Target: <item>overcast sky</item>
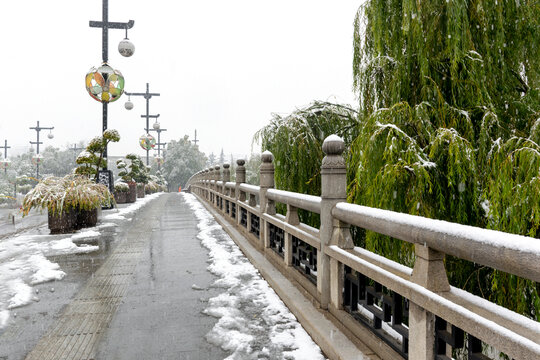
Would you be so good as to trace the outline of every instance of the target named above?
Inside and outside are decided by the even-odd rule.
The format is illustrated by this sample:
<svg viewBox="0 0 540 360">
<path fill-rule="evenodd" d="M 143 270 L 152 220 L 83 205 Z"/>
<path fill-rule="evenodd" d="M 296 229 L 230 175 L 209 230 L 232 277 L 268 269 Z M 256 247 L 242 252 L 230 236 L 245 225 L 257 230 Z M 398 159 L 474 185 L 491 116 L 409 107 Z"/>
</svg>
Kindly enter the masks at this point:
<svg viewBox="0 0 540 360">
<path fill-rule="evenodd" d="M 253 134 L 268 123 L 272 113 L 287 114 L 313 100 L 328 100 L 357 105 L 352 89 L 352 50 L 353 20 L 361 1 L 274 0 L 270 1 L 246 0 L 208 0 L 204 1 L 156 0 L 109 0 L 109 21 L 124 22 L 133 19 L 136 25 L 129 31 L 129 37 L 136 47 L 135 54 L 129 58 L 122 57 L 117 50 L 118 43 L 124 38 L 124 30 L 109 30 L 109 64 L 124 74 L 127 92 L 144 92 L 146 82 L 150 83 L 150 91 L 162 93 L 150 101 L 150 114 L 160 114 L 163 142 L 189 135 L 192 140 L 196 128 L 200 147 L 205 153 L 250 154 Z M 102 124 L 102 105 L 87 94 L 84 83 L 84 76 L 90 68 L 101 64 L 101 29 L 89 28 L 89 20 L 101 20 L 102 0 L 30 0 L 2 2 L 0 9 L 1 68 L 0 93 L 1 110 L 0 131 L 0 144 L 7 138 L 9 146 L 28 149 L 30 140 L 35 141 L 36 131 L 28 129 L 39 120 L 41 126 L 54 126 L 54 139 L 48 140 L 46 130 L 40 135 L 44 142 L 41 149 L 50 144 L 59 148 L 100 135 Z M 145 120 L 139 116 L 145 112 L 145 100 L 141 97 L 132 97 L 135 108 L 129 112 L 123 107 L 128 96 L 124 95 L 109 106 L 109 128 L 118 129 L 122 138 L 120 142 L 109 147 L 109 155 L 124 155 L 129 152 L 146 153 L 139 147 L 138 139 L 144 132 Z"/>
</svg>

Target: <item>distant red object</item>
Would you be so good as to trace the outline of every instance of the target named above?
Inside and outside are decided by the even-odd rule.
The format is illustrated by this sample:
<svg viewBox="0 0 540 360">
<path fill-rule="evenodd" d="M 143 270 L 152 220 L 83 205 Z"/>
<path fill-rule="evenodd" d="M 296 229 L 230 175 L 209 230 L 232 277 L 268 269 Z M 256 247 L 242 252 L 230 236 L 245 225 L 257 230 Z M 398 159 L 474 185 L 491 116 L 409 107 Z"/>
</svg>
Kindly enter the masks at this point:
<svg viewBox="0 0 540 360">
<path fill-rule="evenodd" d="M 181 186 L 179 186 L 178 191 L 179 192 L 181 192 Z"/>
</svg>

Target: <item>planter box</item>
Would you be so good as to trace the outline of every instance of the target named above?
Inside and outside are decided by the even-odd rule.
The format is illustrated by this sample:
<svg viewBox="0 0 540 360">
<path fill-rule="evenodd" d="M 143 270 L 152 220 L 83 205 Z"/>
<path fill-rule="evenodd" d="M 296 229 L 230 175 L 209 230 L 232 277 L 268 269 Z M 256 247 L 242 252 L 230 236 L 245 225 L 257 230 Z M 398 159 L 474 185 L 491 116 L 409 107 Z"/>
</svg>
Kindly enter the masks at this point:
<svg viewBox="0 0 540 360">
<path fill-rule="evenodd" d="M 137 195 L 137 188 L 135 183 L 128 183 L 129 187 L 129 191 L 127 194 L 126 202 L 128 203 L 132 203 L 136 201 Z"/>
<path fill-rule="evenodd" d="M 137 186 L 137 198 L 144 198 L 145 196 L 145 189 L 144 184 L 141 188 L 141 186 Z"/>
<path fill-rule="evenodd" d="M 92 227 L 96 226 L 98 218 L 98 208 L 91 210 L 80 210 L 80 209 L 76 212 L 77 214 L 76 218 L 75 229 L 79 229 L 88 227 Z"/>
<path fill-rule="evenodd" d="M 117 204 L 120 204 L 127 203 L 129 192 L 114 192 L 114 197 Z"/>
<path fill-rule="evenodd" d="M 57 215 L 52 215 L 49 211 L 48 216 L 48 225 L 51 234 L 55 234 L 70 233 L 75 231 L 75 224 L 77 220 L 77 212 L 74 210 L 69 210 L 69 211 L 61 213 Z"/>
</svg>

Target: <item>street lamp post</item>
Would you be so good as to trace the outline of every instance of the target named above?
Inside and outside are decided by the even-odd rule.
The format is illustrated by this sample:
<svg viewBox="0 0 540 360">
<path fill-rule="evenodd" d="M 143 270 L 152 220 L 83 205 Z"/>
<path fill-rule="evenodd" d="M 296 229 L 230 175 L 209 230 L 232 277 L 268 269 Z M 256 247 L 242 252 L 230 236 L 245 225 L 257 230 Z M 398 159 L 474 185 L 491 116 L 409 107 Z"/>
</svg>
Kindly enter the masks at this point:
<svg viewBox="0 0 540 360">
<path fill-rule="evenodd" d="M 39 134 L 41 130 L 52 130 L 55 128 L 53 127 L 40 127 L 39 122 L 38 120 L 37 123 L 36 127 L 31 127 L 28 129 L 32 129 L 36 130 L 37 135 L 37 139 L 36 142 L 30 141 L 30 144 L 36 144 L 36 152 L 37 156 L 36 167 L 36 179 L 40 180 L 39 179 L 39 145 L 44 143 L 39 141 Z"/>
<path fill-rule="evenodd" d="M 156 127 L 153 129 L 149 129 L 149 131 L 156 131 L 158 135 L 158 139 L 156 144 L 158 153 L 158 157 L 161 157 L 161 146 L 163 146 L 163 147 L 167 144 L 166 142 L 162 143 L 161 144 L 160 135 L 162 131 L 167 131 L 167 129 L 161 129 L 158 125 L 157 129 Z M 161 165 L 158 161 L 158 170 L 160 170 L 160 165 Z"/>
<path fill-rule="evenodd" d="M 108 29 L 126 29 L 126 40 L 127 38 L 127 29 L 131 29 L 134 24 L 134 20 L 130 20 L 126 23 L 116 22 L 108 22 L 108 0 L 102 0 L 102 21 L 90 21 L 88 26 L 102 29 L 102 59 L 103 63 L 108 63 Z M 102 102 L 103 110 L 103 114 L 102 116 L 103 120 L 103 124 L 102 128 L 103 132 L 107 130 L 108 110 L 108 104 L 107 100 Z M 107 146 L 104 151 L 104 158 L 107 159 Z M 105 165 L 105 169 L 107 169 L 107 165 Z"/>
<path fill-rule="evenodd" d="M 5 163 L 7 160 L 7 149 L 11 147 L 7 145 L 7 139 L 5 140 L 5 144 L 4 146 L 0 146 L 0 148 L 3 148 L 4 150 L 4 166 L 5 174 L 7 174 L 7 165 Z"/>
<path fill-rule="evenodd" d="M 145 130 L 148 135 L 149 133 L 149 119 L 152 118 L 156 118 L 156 119 L 160 116 L 159 114 L 155 115 L 150 115 L 149 112 L 149 103 L 150 99 L 154 96 L 160 96 L 160 93 L 150 93 L 149 90 L 149 83 L 146 83 L 146 92 L 144 93 L 133 93 L 125 92 L 126 95 L 131 96 L 143 96 L 146 100 L 146 113 L 145 115 L 141 115 L 142 118 L 146 118 L 146 126 Z M 149 165 L 149 152 L 150 148 L 145 151 L 147 152 L 146 157 L 146 165 Z"/>
</svg>

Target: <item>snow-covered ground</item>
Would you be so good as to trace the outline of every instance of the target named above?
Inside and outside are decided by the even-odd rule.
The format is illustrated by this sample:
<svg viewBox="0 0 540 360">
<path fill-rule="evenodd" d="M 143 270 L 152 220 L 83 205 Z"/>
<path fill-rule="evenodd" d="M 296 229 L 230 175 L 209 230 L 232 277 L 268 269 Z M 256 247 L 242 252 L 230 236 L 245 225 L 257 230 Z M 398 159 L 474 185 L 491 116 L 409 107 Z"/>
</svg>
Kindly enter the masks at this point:
<svg viewBox="0 0 540 360">
<path fill-rule="evenodd" d="M 0 329 L 8 325 L 11 310 L 39 300 L 39 295 L 31 286 L 51 281 L 63 279 L 66 274 L 57 263 L 52 262 L 46 257 L 61 255 L 87 253 L 99 250 L 98 246 L 89 245 L 80 242 L 86 240 L 99 237 L 103 228 L 117 225 L 109 222 L 100 224 L 96 227 L 84 229 L 74 234 L 64 235 L 43 235 L 23 234 L 0 240 Z M 163 194 L 157 193 L 145 197 L 122 209 L 109 211 L 110 213 L 101 218 L 106 221 L 117 220 L 123 221 L 130 220 L 135 212 L 150 201 Z"/>
<path fill-rule="evenodd" d="M 210 299 L 204 313 L 218 319 L 216 324 L 206 337 L 208 341 L 230 352 L 229 360 L 244 359 L 302 359 L 311 360 L 324 359 L 321 351 L 276 294 L 213 217 L 193 195 L 185 193 L 181 194 L 197 216 L 199 232 L 198 237 L 203 245 L 209 250 L 209 271 L 218 277 L 213 286 L 223 289 L 223 293 Z M 192 289 L 199 290 L 198 286 L 194 284 Z"/>
</svg>

